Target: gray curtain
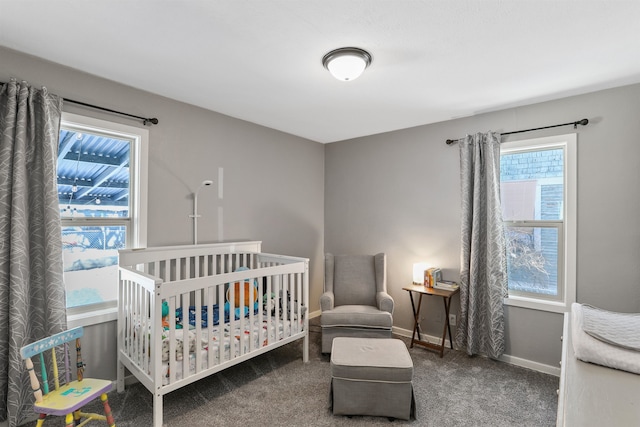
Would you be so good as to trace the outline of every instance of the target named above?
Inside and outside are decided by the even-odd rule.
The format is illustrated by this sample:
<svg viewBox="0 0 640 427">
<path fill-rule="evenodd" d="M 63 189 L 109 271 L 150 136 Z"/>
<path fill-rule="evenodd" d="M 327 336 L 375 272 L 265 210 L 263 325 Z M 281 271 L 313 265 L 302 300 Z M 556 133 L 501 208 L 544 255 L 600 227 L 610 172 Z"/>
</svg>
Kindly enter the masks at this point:
<svg viewBox="0 0 640 427">
<path fill-rule="evenodd" d="M 504 351 L 504 333 L 503 300 L 507 293 L 506 248 L 500 201 L 500 134 L 490 132 L 486 134 L 479 133 L 459 141 L 460 151 L 462 205 L 462 222 L 460 298 L 461 304 L 460 322 L 456 334 L 456 340 L 459 347 L 464 348 L 469 355 L 482 354 L 492 358 L 498 358 Z"/>
<path fill-rule="evenodd" d="M 17 426 L 28 416 L 33 416 L 33 396 L 24 365 L 19 353 L 21 346 L 66 329 L 66 315 L 62 260 L 61 232 L 56 179 L 56 167 L 62 99 L 47 92 L 46 87 L 40 90 L 32 88 L 26 83 L 13 80 L 0 88 L 0 421 L 8 420 L 10 427 Z"/>
</svg>

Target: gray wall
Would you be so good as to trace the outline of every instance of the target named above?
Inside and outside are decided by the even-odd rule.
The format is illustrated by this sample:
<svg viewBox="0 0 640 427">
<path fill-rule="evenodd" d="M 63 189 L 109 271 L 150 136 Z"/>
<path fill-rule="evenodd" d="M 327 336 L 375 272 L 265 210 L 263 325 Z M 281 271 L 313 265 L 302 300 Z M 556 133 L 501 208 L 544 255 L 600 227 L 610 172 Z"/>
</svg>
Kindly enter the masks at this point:
<svg viewBox="0 0 640 427">
<path fill-rule="evenodd" d="M 342 142 L 323 145 L 138 90 L 0 47 L 0 81 L 21 78 L 61 96 L 143 116 L 158 116 L 160 124 L 150 129 L 149 194 L 149 246 L 192 243 L 191 194 L 203 179 L 217 179 L 218 166 L 225 169 L 224 201 L 218 201 L 213 188 L 201 191 L 199 201 L 199 242 L 217 241 L 217 208 L 223 206 L 225 222 L 224 239 L 263 239 L 265 251 L 311 258 L 311 311 L 317 311 L 322 285 L 322 251 L 337 253 L 373 253 L 381 250 L 388 254 L 389 290 L 396 300 L 395 327 L 410 330 L 412 326 L 410 303 L 402 287 L 411 281 L 412 263 L 425 260 L 443 268 L 446 279 L 458 279 L 459 266 L 459 222 L 460 208 L 457 146 L 446 146 L 444 140 L 479 131 L 510 131 L 588 118 L 592 121 L 587 127 L 578 129 L 578 301 L 617 311 L 640 312 L 640 262 L 639 186 L 640 130 L 640 84 L 580 96 Z M 560 356 L 561 315 L 507 307 L 507 354 L 556 367 Z M 85 343 L 88 376 L 96 372 L 115 379 L 115 326 L 113 322 L 88 329 L 91 341 Z M 424 329 L 433 335 L 442 330 L 442 302 L 427 300 Z M 134 121 L 66 104 L 65 111 L 136 125 Z M 569 127 L 518 135 L 519 139 L 572 132 Z"/>
<path fill-rule="evenodd" d="M 43 86 L 63 97 L 146 117 L 158 117 L 159 124 L 149 128 L 148 246 L 192 244 L 192 221 L 188 216 L 192 211 L 192 194 L 204 179 L 214 179 L 215 185 L 200 192 L 198 211 L 202 216 L 198 223 L 198 241 L 202 243 L 218 241 L 218 206 L 224 208 L 224 240 L 263 240 L 263 251 L 310 258 L 311 280 L 311 310 L 318 310 L 323 278 L 323 249 L 324 145 L 148 93 L 0 47 L 0 80 L 5 82 L 12 77 L 29 82 L 36 87 Z M 87 328 L 83 346 L 88 374 L 115 379 L 116 331 L 115 322 Z M 105 119 L 142 127 L 141 123 L 99 111 L 64 104 L 64 111 Z M 224 167 L 224 197 L 221 202 L 217 197 L 218 167 Z M 180 85 L 179 75 L 176 80 L 166 84 Z"/>
<path fill-rule="evenodd" d="M 640 313 L 640 224 L 637 220 L 640 212 L 640 84 L 459 119 L 446 122 L 329 144 L 325 148 L 325 251 L 336 253 L 373 253 L 384 250 L 388 255 L 389 292 L 396 300 L 394 326 L 408 330 L 412 330 L 412 315 L 408 295 L 401 288 L 411 282 L 412 263 L 425 261 L 444 269 L 444 279 L 459 280 L 460 256 L 460 237 L 459 154 L 457 145 L 447 146 L 444 140 L 489 130 L 505 132 L 589 118 L 590 124 L 574 131 L 572 126 L 508 136 L 505 141 L 574 132 L 578 132 L 578 210 L 577 301 L 615 311 Z M 562 315 L 513 307 L 506 307 L 507 355 L 557 367 L 561 351 Z M 428 306 L 422 310 L 424 331 L 433 335 L 441 334 L 444 309 L 441 300 L 427 299 Z M 459 310 L 459 299 L 453 302 L 454 313 Z"/>
</svg>

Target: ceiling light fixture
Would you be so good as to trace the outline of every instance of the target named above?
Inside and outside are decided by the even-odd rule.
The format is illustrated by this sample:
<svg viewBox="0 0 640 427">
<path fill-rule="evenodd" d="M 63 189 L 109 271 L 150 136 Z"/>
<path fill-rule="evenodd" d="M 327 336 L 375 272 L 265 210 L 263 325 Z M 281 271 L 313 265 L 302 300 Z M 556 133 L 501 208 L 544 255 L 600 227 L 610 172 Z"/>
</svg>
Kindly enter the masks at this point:
<svg viewBox="0 0 640 427">
<path fill-rule="evenodd" d="M 323 66 L 337 79 L 343 81 L 349 81 L 354 80 L 360 76 L 363 72 L 372 62 L 372 56 L 366 51 L 362 49 L 354 47 L 344 47 L 332 51 L 323 56 L 322 62 Z"/>
</svg>

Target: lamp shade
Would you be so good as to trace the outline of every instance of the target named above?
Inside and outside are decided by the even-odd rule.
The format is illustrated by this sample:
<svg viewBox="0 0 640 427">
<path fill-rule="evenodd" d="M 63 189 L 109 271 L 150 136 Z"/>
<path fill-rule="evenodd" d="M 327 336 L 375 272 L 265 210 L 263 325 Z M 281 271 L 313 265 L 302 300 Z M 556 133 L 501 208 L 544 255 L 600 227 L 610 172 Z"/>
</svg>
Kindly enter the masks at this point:
<svg viewBox="0 0 640 427">
<path fill-rule="evenodd" d="M 413 266 L 413 283 L 418 284 L 422 284 L 424 280 L 424 271 L 428 269 L 429 268 L 429 264 L 425 262 L 422 262 L 418 263 L 414 263 Z"/>
<path fill-rule="evenodd" d="M 349 47 L 336 49 L 324 55 L 322 62 L 324 67 L 337 79 L 343 81 L 349 81 L 354 80 L 360 76 L 367 67 L 371 64 L 372 58 L 369 53 L 359 48 Z"/>
</svg>

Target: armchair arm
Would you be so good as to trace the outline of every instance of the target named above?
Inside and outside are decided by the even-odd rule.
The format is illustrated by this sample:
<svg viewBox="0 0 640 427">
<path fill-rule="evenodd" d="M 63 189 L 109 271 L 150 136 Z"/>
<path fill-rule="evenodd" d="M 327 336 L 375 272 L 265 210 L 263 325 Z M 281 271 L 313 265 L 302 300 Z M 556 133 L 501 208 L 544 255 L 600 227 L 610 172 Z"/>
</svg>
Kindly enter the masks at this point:
<svg viewBox="0 0 640 427">
<path fill-rule="evenodd" d="M 394 307 L 394 301 L 392 297 L 386 292 L 378 292 L 376 295 L 376 300 L 379 310 L 388 312 L 393 315 Z"/>
<path fill-rule="evenodd" d="M 334 293 L 330 291 L 327 291 L 322 294 L 320 299 L 321 311 L 333 310 L 334 308 Z"/>
</svg>

